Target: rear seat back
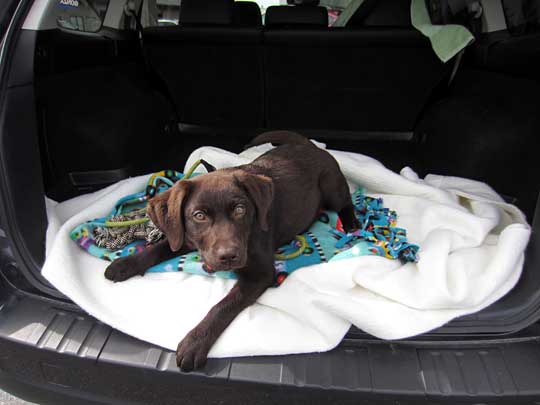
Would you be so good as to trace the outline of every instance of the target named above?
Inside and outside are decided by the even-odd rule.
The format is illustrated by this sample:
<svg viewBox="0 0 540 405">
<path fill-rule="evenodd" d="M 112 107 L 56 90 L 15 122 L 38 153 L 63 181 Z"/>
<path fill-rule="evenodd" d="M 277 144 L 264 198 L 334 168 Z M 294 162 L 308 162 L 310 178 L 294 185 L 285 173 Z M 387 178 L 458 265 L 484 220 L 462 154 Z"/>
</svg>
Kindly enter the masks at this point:
<svg viewBox="0 0 540 405">
<path fill-rule="evenodd" d="M 263 126 L 263 86 L 261 46 L 262 38 L 261 27 L 251 23 L 235 25 L 235 6 L 232 0 L 182 0 L 178 26 L 154 27 L 144 29 L 144 42 L 149 62 L 165 82 L 175 103 L 181 123 L 230 128 L 240 127 L 257 128 Z"/>
<path fill-rule="evenodd" d="M 287 29 L 273 20 L 264 35 L 265 71 L 267 115 L 267 124 L 271 128 L 318 129 L 353 131 L 411 131 L 420 113 L 435 87 L 445 75 L 447 68 L 437 59 L 427 39 L 410 26 L 405 28 L 384 27 L 379 19 L 376 27 L 303 29 L 303 25 L 308 18 L 308 7 L 288 7 L 294 14 L 287 14 Z"/>
<path fill-rule="evenodd" d="M 427 39 L 410 26 L 410 18 L 396 20 L 393 16 L 396 7 L 385 7 L 384 3 L 391 0 L 365 0 L 366 8 L 380 11 L 375 18 L 368 12 L 360 13 L 355 22 L 359 26 L 343 28 L 327 28 L 327 9 L 313 5 L 269 7 L 266 12 L 264 33 L 260 24 L 260 11 L 255 3 L 235 3 L 231 0 L 182 0 L 179 26 L 147 28 L 144 33 L 144 40 L 150 62 L 166 83 L 175 102 L 181 123 L 216 128 L 279 128 L 361 132 L 366 131 L 411 131 L 435 87 L 446 75 L 451 66 L 442 64 L 435 55 Z M 410 6 L 402 6 L 401 14 Z M 387 27 L 384 22 L 390 17 Z"/>
</svg>

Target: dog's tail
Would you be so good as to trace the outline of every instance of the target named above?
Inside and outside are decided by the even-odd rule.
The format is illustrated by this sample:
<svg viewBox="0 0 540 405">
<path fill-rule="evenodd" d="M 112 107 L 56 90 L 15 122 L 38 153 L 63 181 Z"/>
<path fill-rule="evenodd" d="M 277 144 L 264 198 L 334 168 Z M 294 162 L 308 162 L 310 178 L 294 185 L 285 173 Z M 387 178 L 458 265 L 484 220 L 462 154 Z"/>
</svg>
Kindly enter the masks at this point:
<svg viewBox="0 0 540 405">
<path fill-rule="evenodd" d="M 271 143 L 275 145 L 282 145 L 286 144 L 295 145 L 313 145 L 309 140 L 309 139 L 297 133 L 289 131 L 281 130 L 271 131 L 260 134 L 244 146 L 244 150 L 249 148 L 255 146 L 267 143 Z"/>
</svg>

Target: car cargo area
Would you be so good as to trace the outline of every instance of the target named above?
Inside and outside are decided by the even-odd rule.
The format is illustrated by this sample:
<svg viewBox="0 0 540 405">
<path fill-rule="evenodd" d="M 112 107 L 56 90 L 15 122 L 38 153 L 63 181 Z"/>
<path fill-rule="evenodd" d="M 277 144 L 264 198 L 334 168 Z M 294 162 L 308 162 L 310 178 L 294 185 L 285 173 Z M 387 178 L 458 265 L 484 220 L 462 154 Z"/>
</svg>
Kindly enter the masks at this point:
<svg viewBox="0 0 540 405">
<path fill-rule="evenodd" d="M 483 38 L 467 49 L 462 61 L 441 62 L 430 47 L 429 41 L 411 26 L 407 4 L 388 10 L 384 1 L 369 11 L 372 18 L 346 29 L 284 25 L 269 19 L 264 27 L 246 18 L 246 25 L 216 26 L 205 23 L 145 28 L 142 49 L 134 31 L 104 30 L 91 34 L 59 29 L 21 32 L 10 78 L 15 87 L 12 98 L 23 91 L 35 97 L 35 113 L 25 108 L 27 130 L 10 139 L 4 138 L 4 153 L 13 166 L 24 162 L 25 169 L 9 169 L 13 201 L 22 200 L 25 205 L 15 204 L 20 230 L 35 273 L 44 256 L 42 240 L 47 225 L 41 195 L 61 201 L 131 176 L 169 168 L 181 170 L 193 149 L 210 145 L 238 153 L 253 136 L 267 129 L 293 129 L 327 144 L 328 148 L 358 152 L 374 157 L 395 171 L 409 165 L 422 176 L 429 173 L 466 177 L 486 182 L 525 212 L 530 222 L 534 224 L 538 191 L 536 145 L 539 126 L 538 110 L 539 78 L 521 72 L 516 61 L 509 67 L 491 61 L 494 44 L 484 45 Z M 535 232 L 530 244 L 523 279 L 510 295 L 481 313 L 455 321 L 433 333 L 505 333 L 515 331 L 535 319 L 540 278 L 533 269 L 537 259 Z M 30 182 L 34 178 L 43 178 L 42 185 Z M 525 73 L 529 59 L 522 58 Z M 536 36 L 524 35 L 532 44 Z M 195 10 L 190 18 L 201 18 Z"/>
<path fill-rule="evenodd" d="M 46 213 L 44 196 L 60 202 L 99 189 L 129 177 L 169 168 L 182 171 L 189 154 L 200 146 L 213 146 L 237 153 L 256 135 L 267 130 L 284 129 L 296 131 L 326 144 L 328 148 L 355 152 L 374 157 L 396 172 L 408 165 L 422 177 L 430 173 L 468 178 L 485 182 L 524 212 L 533 229 L 520 281 L 508 295 L 477 314 L 459 318 L 432 332 L 394 344 L 376 339 L 353 327 L 340 347 L 324 355 L 273 357 L 265 359 L 211 360 L 206 371 L 192 375 L 191 396 L 207 377 L 216 378 L 215 391 L 225 380 L 244 385 L 246 402 L 256 397 L 254 383 L 266 383 L 268 404 L 271 384 L 280 384 L 279 398 L 295 395 L 291 387 L 305 387 L 315 401 L 319 388 L 342 393 L 342 403 L 353 402 L 352 392 L 441 398 L 452 393 L 467 401 L 473 395 L 510 396 L 532 384 L 518 367 L 524 362 L 537 362 L 536 338 L 540 313 L 540 161 L 538 154 L 540 127 L 540 34 L 534 28 L 475 32 L 475 42 L 445 64 L 435 55 L 428 39 L 411 25 L 409 2 L 383 0 L 367 3 L 346 27 L 330 27 L 316 20 L 297 24 L 266 14 L 264 25 L 252 6 L 238 6 L 231 23 L 218 23 L 222 10 L 194 10 L 176 25 L 143 26 L 126 14 L 119 29 L 103 25 L 91 33 L 44 23 L 12 32 L 6 54 L 12 55 L 3 72 L 6 85 L 0 119 L 0 171 L 2 227 L 12 242 L 1 236 L 0 257 L 5 268 L 1 289 L 19 293 L 1 306 L 22 318 L 29 316 L 36 325 L 44 318 L 47 324 L 30 332 L 1 311 L 0 336 L 13 346 L 0 355 L 31 359 L 32 353 L 22 343 L 49 350 L 48 355 L 62 353 L 65 370 L 45 365 L 43 385 L 52 381 L 59 386 L 76 386 L 74 379 L 86 380 L 76 389 L 91 390 L 101 382 L 83 374 L 100 362 L 106 363 L 103 379 L 123 373 L 123 387 L 133 388 L 157 374 L 164 375 L 171 391 L 175 384 L 174 354 L 126 336 L 82 312 L 39 275 L 45 256 Z M 478 371 L 484 391 L 472 389 L 454 376 L 470 368 Z M 505 336 L 520 342 L 521 348 L 505 346 Z M 144 400 L 153 401 L 159 389 L 156 385 Z M 311 371 L 318 368 L 332 370 L 325 377 Z M 234 387 L 229 386 L 224 398 L 234 398 Z M 362 370 L 355 369 L 356 362 L 366 365 Z M 424 381 L 415 377 L 422 368 Z M 144 368 L 139 374 L 128 367 Z"/>
</svg>

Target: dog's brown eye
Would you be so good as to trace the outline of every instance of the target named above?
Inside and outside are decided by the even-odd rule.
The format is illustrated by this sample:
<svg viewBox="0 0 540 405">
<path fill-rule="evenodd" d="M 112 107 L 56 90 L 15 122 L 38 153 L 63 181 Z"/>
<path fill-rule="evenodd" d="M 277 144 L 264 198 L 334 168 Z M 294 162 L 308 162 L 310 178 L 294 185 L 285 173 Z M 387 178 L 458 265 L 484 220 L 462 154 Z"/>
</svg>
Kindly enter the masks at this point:
<svg viewBox="0 0 540 405">
<path fill-rule="evenodd" d="M 206 214 L 204 212 L 200 211 L 195 211 L 193 214 L 193 216 L 196 220 L 201 221 L 207 220 L 206 219 Z"/>
<path fill-rule="evenodd" d="M 246 210 L 245 206 L 241 204 L 240 204 L 236 206 L 234 210 L 234 214 L 238 216 L 241 216 L 245 214 Z"/>
</svg>

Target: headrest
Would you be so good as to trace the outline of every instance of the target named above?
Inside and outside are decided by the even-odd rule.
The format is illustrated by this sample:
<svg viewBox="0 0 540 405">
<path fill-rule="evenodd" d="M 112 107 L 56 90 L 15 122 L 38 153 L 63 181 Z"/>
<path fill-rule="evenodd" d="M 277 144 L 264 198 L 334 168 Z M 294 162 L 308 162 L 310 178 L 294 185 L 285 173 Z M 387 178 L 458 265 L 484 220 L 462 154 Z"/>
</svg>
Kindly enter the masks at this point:
<svg viewBox="0 0 540 405">
<path fill-rule="evenodd" d="M 249 1 L 235 1 L 233 7 L 233 25 L 243 27 L 258 27 L 262 26 L 262 21 L 261 12 L 259 7 L 257 3 Z"/>
<path fill-rule="evenodd" d="M 232 23 L 233 7 L 234 0 L 182 0 L 181 3 L 179 18 L 179 25 L 228 25 Z"/>
<path fill-rule="evenodd" d="M 268 27 L 304 26 L 328 27 L 328 16 L 326 8 L 315 6 L 271 6 L 267 8 L 265 18 L 265 26 Z"/>
<path fill-rule="evenodd" d="M 319 0 L 287 0 L 287 4 L 292 5 L 301 5 L 314 6 L 318 6 L 320 2 Z"/>
</svg>

